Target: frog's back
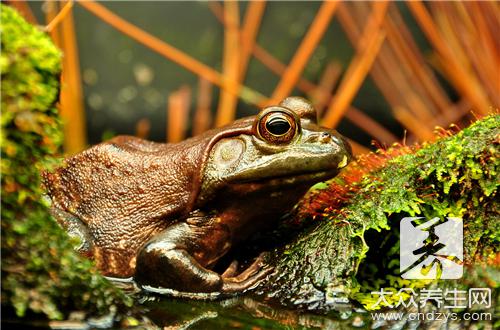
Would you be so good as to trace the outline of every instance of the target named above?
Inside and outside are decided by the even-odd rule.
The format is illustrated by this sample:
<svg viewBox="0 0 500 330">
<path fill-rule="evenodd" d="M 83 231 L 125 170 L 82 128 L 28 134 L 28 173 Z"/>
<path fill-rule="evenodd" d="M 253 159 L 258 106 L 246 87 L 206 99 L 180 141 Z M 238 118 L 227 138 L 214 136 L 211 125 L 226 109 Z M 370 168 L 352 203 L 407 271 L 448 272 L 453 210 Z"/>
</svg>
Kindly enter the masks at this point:
<svg viewBox="0 0 500 330">
<path fill-rule="evenodd" d="M 177 218 L 189 211 L 197 190 L 202 156 L 205 146 L 197 141 L 189 141 L 179 144 L 162 144 L 147 141 L 133 137 L 120 136 L 84 151 L 66 160 L 64 164 L 53 173 L 44 173 L 44 184 L 53 202 L 53 206 L 78 218 L 87 228 L 92 241 L 92 255 L 106 275 L 128 276 L 133 273 L 137 251 L 151 236 L 165 229 Z"/>
</svg>

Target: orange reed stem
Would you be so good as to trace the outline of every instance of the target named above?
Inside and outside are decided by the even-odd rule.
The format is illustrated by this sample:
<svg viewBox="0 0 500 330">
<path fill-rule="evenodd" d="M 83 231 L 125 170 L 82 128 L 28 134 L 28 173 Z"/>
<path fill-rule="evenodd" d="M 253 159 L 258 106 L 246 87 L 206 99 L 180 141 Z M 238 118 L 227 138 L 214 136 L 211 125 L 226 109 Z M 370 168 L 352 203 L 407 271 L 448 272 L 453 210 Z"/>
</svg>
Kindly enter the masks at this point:
<svg viewBox="0 0 500 330">
<path fill-rule="evenodd" d="M 281 62 L 277 59 L 265 49 L 260 46 L 257 43 L 254 47 L 253 52 L 254 57 L 267 67 L 270 71 L 280 76 L 284 73 L 286 69 L 286 65 Z M 310 93 L 317 87 L 312 82 L 306 79 L 301 77 L 297 83 L 297 87 L 302 91 L 306 93 Z"/>
<path fill-rule="evenodd" d="M 338 1 L 324 1 L 312 23 L 312 24 L 294 55 L 289 65 L 282 76 L 281 79 L 272 95 L 270 102 L 275 103 L 279 102 L 290 94 L 300 77 L 309 59 L 326 31 L 338 5 Z"/>
<path fill-rule="evenodd" d="M 46 25 L 45 30 L 45 31 L 50 32 L 62 21 L 71 10 L 73 6 L 73 2 L 74 1 L 70 0 L 64 6 L 58 14 L 51 20 L 49 24 Z"/>
<path fill-rule="evenodd" d="M 224 30 L 223 72 L 223 74 L 231 83 L 231 90 L 237 90 L 239 86 L 240 58 L 239 6 L 237 1 L 224 1 L 224 17 L 228 24 Z M 236 95 L 223 89 L 220 94 L 219 103 L 215 121 L 215 126 L 219 127 L 234 121 L 237 101 Z"/>
<path fill-rule="evenodd" d="M 197 135 L 209 129 L 212 123 L 212 116 L 210 108 L 211 104 L 212 94 L 212 84 L 208 81 L 200 77 L 198 84 L 197 105 L 194 116 L 193 120 L 193 124 L 192 135 Z"/>
<path fill-rule="evenodd" d="M 352 114 L 350 110 L 346 114 L 346 118 L 372 136 L 376 139 L 383 142 L 389 143 L 397 140 L 397 137 L 395 136 L 381 125 L 365 114 L 360 114 L 359 110 L 354 109 Z M 272 72 L 280 76 L 285 72 L 286 66 L 265 49 L 256 43 L 253 48 L 253 55 Z M 297 83 L 297 88 L 301 91 L 311 96 L 321 90 L 324 91 L 326 85 L 322 87 L 322 85 L 327 83 L 324 81 L 317 86 L 305 78 L 301 77 Z M 215 2 L 209 2 L 209 8 L 220 22 L 227 27 L 228 23 L 224 20 L 222 8 L 220 4 Z M 331 71 L 326 69 L 324 76 L 325 79 L 333 80 L 336 75 L 337 68 L 332 68 Z M 332 98 L 330 91 L 323 101 L 327 102 Z M 319 112 L 325 105 L 316 108 Z M 331 83 L 335 84 L 336 78 L 334 82 L 331 81 L 327 84 Z M 333 89 L 333 85 L 329 90 Z"/>
<path fill-rule="evenodd" d="M 49 24 L 57 15 L 58 8 L 59 6 L 59 2 L 53 1 L 49 1 L 47 2 L 46 3 L 46 11 L 45 20 L 46 24 Z M 61 32 L 59 28 L 56 28 L 48 32 L 56 46 L 62 49 Z"/>
<path fill-rule="evenodd" d="M 77 2 L 83 7 L 95 15 L 121 32 L 154 51 L 190 71 L 200 76 L 218 86 L 240 97 L 245 101 L 254 104 L 260 104 L 265 98 L 263 95 L 245 86 L 240 86 L 239 90 L 234 88 L 233 84 L 227 81 L 220 73 L 208 66 L 200 62 L 183 52 L 123 19 L 100 4 L 90 0 Z"/>
<path fill-rule="evenodd" d="M 479 84 L 473 75 L 468 72 L 456 59 L 454 54 L 436 26 L 431 16 L 422 2 L 418 1 L 406 2 L 427 38 L 431 43 L 441 57 L 441 65 L 450 79 L 450 81 L 462 94 L 468 98 L 475 108 L 478 113 L 485 115 L 488 113 L 489 103 L 483 92 L 479 87 Z"/>
<path fill-rule="evenodd" d="M 331 97 L 332 92 L 337 83 L 340 76 L 342 72 L 342 68 L 339 62 L 334 61 L 330 61 L 323 72 L 318 84 L 314 90 L 310 93 L 308 95 L 318 113 L 318 117 L 322 117 L 325 108 L 329 102 Z"/>
<path fill-rule="evenodd" d="M 64 131 L 64 148 L 67 153 L 73 154 L 84 149 L 86 145 L 86 129 L 85 112 L 83 104 L 83 95 L 81 83 L 80 68 L 78 52 L 78 48 L 76 40 L 72 11 L 68 11 L 61 23 L 60 29 L 62 37 L 62 49 L 64 53 L 63 64 L 63 68 L 61 78 L 61 84 L 60 107 L 61 116 L 65 122 Z"/>
<path fill-rule="evenodd" d="M 135 130 L 135 136 L 143 139 L 147 139 L 149 136 L 151 125 L 150 120 L 147 118 L 142 118 L 136 123 Z"/>
<path fill-rule="evenodd" d="M 179 142 L 185 139 L 191 96 L 191 89 L 186 84 L 178 90 L 169 95 L 167 105 L 168 105 L 167 114 L 167 141 L 172 143 Z"/>
<path fill-rule="evenodd" d="M 434 140 L 436 136 L 432 133 L 434 132 L 426 126 L 422 125 L 421 121 L 417 118 L 410 112 L 406 109 L 401 107 L 396 107 L 393 112 L 396 119 L 405 127 L 415 136 L 421 141 L 430 141 Z"/>
<path fill-rule="evenodd" d="M 266 1 L 254 1 L 248 3 L 248 8 L 246 11 L 246 13 L 240 36 L 241 48 L 239 78 L 241 82 L 245 76 L 246 71 L 251 57 L 254 46 L 256 42 L 256 38 L 260 27 L 261 22 L 265 9 Z"/>
<path fill-rule="evenodd" d="M 351 106 L 347 112 L 345 113 L 345 117 L 350 121 L 358 126 L 362 126 L 363 130 L 364 130 L 380 142 L 391 144 L 398 141 L 398 138 L 384 127 L 360 110 Z M 362 123 L 362 125 L 359 124 Z"/>
<path fill-rule="evenodd" d="M 359 47 L 355 48 L 360 50 L 350 64 L 347 70 L 336 94 L 333 98 L 323 120 L 323 125 L 330 127 L 335 127 L 340 121 L 347 110 L 355 95 L 363 82 L 371 67 L 385 38 L 385 32 L 380 28 L 385 16 L 389 2 L 373 2 L 374 9 L 366 25 L 361 38 L 359 41 Z"/>
<path fill-rule="evenodd" d="M 14 8 L 30 23 L 34 25 L 38 25 L 38 22 L 31 9 L 27 1 L 21 0 L 12 0 L 7 2 L 8 4 Z"/>
</svg>

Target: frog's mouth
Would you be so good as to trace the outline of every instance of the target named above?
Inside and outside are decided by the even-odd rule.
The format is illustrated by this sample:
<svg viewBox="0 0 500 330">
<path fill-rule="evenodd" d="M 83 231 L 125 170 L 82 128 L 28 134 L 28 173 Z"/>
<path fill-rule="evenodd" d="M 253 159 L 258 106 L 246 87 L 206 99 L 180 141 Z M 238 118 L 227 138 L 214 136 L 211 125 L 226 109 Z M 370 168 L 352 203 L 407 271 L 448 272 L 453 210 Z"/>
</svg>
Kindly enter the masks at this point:
<svg viewBox="0 0 500 330">
<path fill-rule="evenodd" d="M 246 179 L 236 178 L 231 184 L 263 184 L 271 186 L 284 186 L 291 185 L 289 186 L 304 184 L 313 184 L 330 179 L 336 176 L 340 171 L 343 168 L 348 165 L 350 158 L 345 154 L 336 167 L 332 167 L 325 169 L 304 171 L 292 173 L 288 173 L 284 175 L 275 174 L 260 178 Z"/>
<path fill-rule="evenodd" d="M 303 174 L 289 175 L 280 177 L 276 177 L 258 180 L 251 182 L 243 182 L 240 184 L 261 184 L 266 185 L 270 187 L 295 186 L 304 185 L 313 185 L 319 182 L 328 180 L 334 177 L 339 173 L 338 169 L 333 171 L 323 171 L 304 173 Z"/>
<path fill-rule="evenodd" d="M 245 191 L 249 192 L 256 191 L 275 191 L 290 188 L 297 188 L 298 190 L 305 189 L 305 190 L 317 183 L 331 179 L 337 175 L 341 169 L 339 168 L 326 170 L 314 171 L 286 175 L 282 176 L 276 176 L 257 179 L 228 182 L 228 185 L 238 191 Z"/>
</svg>

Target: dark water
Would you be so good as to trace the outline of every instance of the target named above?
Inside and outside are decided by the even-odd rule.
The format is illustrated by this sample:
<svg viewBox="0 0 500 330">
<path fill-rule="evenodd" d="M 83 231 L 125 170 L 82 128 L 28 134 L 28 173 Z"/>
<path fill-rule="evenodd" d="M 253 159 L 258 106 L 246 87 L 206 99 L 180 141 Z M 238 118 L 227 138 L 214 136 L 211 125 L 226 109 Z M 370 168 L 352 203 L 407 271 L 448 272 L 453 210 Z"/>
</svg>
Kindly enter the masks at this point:
<svg viewBox="0 0 500 330">
<path fill-rule="evenodd" d="M 158 299 L 144 303 L 144 307 L 148 310 L 145 315 L 157 326 L 161 328 L 182 329 L 311 329 L 330 329 L 367 328 L 366 323 L 363 319 L 367 317 L 367 313 L 352 313 L 346 312 L 342 313 L 336 312 L 324 315 L 288 310 L 281 307 L 273 306 L 249 297 L 243 297 L 211 302 L 164 299 Z"/>
</svg>

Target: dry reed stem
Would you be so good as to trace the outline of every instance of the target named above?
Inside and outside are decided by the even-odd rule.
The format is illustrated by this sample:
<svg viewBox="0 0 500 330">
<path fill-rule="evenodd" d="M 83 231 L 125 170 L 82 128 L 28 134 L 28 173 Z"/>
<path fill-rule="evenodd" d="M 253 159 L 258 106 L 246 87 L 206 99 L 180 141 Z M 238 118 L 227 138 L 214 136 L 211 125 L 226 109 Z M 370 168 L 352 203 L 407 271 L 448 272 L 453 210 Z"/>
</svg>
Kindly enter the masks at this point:
<svg viewBox="0 0 500 330">
<path fill-rule="evenodd" d="M 383 23 L 387 31 L 387 38 L 389 42 L 382 46 L 379 55 L 372 68 L 370 74 L 382 93 L 393 109 L 397 107 L 411 108 L 413 114 L 425 122 L 434 123 L 435 117 L 426 107 L 433 108 L 432 112 L 440 112 L 441 109 L 436 107 L 424 90 L 431 88 L 435 92 L 435 96 L 441 103 L 446 102 L 446 97 L 433 75 L 421 57 L 418 49 L 404 23 L 395 9 L 391 8 Z M 343 3 L 339 8 L 339 19 L 350 41 L 355 45 L 360 36 L 360 32 L 355 20 L 350 13 L 357 14 L 359 20 L 367 16 L 366 12 L 357 12 L 348 10 Z M 445 116 L 449 118 L 453 117 L 451 110 L 455 108 L 450 102 L 450 111 L 445 111 Z M 406 72 L 404 76 L 400 70 L 393 70 L 395 63 L 399 63 L 402 70 Z M 398 28 L 394 30 L 394 23 Z M 391 21 L 391 16 L 396 22 Z M 416 76 L 420 78 L 415 81 Z"/>
<path fill-rule="evenodd" d="M 477 2 L 471 2 L 469 3 L 464 3 L 461 9 L 466 12 L 469 12 L 471 16 L 470 19 L 473 20 L 476 25 L 478 30 L 477 35 L 486 54 L 491 62 L 496 62 L 499 60 L 498 55 L 498 50 L 495 49 L 495 41 L 490 30 L 486 21 L 482 14 L 481 9 L 481 4 Z"/>
<path fill-rule="evenodd" d="M 279 76 L 280 76 L 284 73 L 286 69 L 286 65 L 277 59 L 270 53 L 258 44 L 257 43 L 254 47 L 253 52 L 254 57 L 258 60 L 272 72 Z M 297 83 L 297 88 L 306 93 L 310 93 L 316 88 L 315 84 L 305 78 L 301 77 Z"/>
<path fill-rule="evenodd" d="M 218 72 L 210 67 L 198 61 L 190 56 L 167 43 L 157 38 L 123 19 L 100 4 L 90 0 L 78 2 L 78 3 L 99 18 L 124 34 L 127 35 L 141 44 L 183 67 L 188 70 L 200 76 L 218 86 L 240 97 L 244 101 L 254 104 L 262 104 L 265 97 L 260 93 L 245 86 L 239 86 L 238 89 L 234 89 L 232 84 Z"/>
<path fill-rule="evenodd" d="M 253 44 L 252 52 L 253 56 L 268 68 L 272 72 L 280 76 L 282 75 L 286 68 L 286 65 L 281 62 L 277 59 L 265 49 L 257 43 Z M 208 6 L 214 15 L 218 20 L 221 23 L 226 27 L 228 26 L 228 23 L 224 21 L 223 9 L 220 3 L 213 1 L 209 1 Z M 316 87 L 313 83 L 306 79 L 302 77 L 297 81 L 297 87 L 301 90 L 307 93 L 312 92 Z"/>
<path fill-rule="evenodd" d="M 495 51 L 490 48 L 491 43 L 490 32 L 485 24 L 484 20 L 480 15 L 478 8 L 473 6 L 466 8 L 464 3 L 453 3 L 453 8 L 457 13 L 455 16 L 453 11 L 445 11 L 456 35 L 474 67 L 479 80 L 489 98 L 493 104 L 500 105 L 500 95 L 498 92 L 500 89 L 500 61 L 495 56 Z M 463 27 L 466 23 L 467 28 Z"/>
<path fill-rule="evenodd" d="M 246 11 L 244 22 L 241 30 L 240 39 L 241 44 L 240 65 L 240 70 L 239 74 L 240 82 L 244 78 L 246 73 L 251 56 L 255 43 L 265 9 L 266 1 L 254 1 L 248 3 L 248 7 Z"/>
<path fill-rule="evenodd" d="M 441 65 L 449 80 L 461 94 L 468 98 L 479 114 L 485 115 L 488 113 L 489 103 L 476 78 L 465 68 L 457 61 L 454 52 L 450 47 L 447 41 L 443 36 L 441 32 L 437 27 L 429 13 L 422 2 L 418 1 L 406 2 L 425 35 L 439 55 Z"/>
<path fill-rule="evenodd" d="M 257 34 L 265 7 L 265 1 L 249 2 L 242 29 L 239 31 L 239 23 L 237 2 L 226 1 L 224 6 L 235 7 L 228 11 L 224 11 L 231 15 L 224 15 L 226 24 L 225 28 L 224 55 L 224 68 L 229 70 L 223 73 L 231 80 L 233 80 L 239 84 L 243 82 Z M 230 94 L 223 92 L 220 99 L 216 120 L 216 126 L 222 126 L 229 123 L 235 119 L 237 98 Z"/>
<path fill-rule="evenodd" d="M 368 116 L 359 116 L 353 115 L 356 119 L 351 121 L 357 126 L 376 139 L 384 142 L 391 141 L 397 138 L 386 129 Z M 266 50 L 258 44 L 255 44 L 253 50 L 253 55 L 272 72 L 281 77 L 286 69 L 285 65 Z M 306 79 L 301 77 L 297 83 L 297 88 L 305 94 L 311 94 L 313 91 L 318 89 L 318 86 Z M 216 2 L 209 2 L 209 7 L 217 19 L 225 26 L 229 24 L 224 21 L 222 8 L 220 4 Z M 373 133 L 369 130 L 374 127 L 378 127 Z M 349 113 L 347 113 L 345 118 L 350 119 Z M 331 94 L 329 94 L 327 100 L 331 99 Z"/>
<path fill-rule="evenodd" d="M 470 110 L 471 108 L 470 104 L 467 99 L 462 98 L 462 99 L 453 105 L 453 111 L 452 111 L 445 115 L 444 113 L 435 117 L 434 121 L 434 125 L 441 127 L 446 127 L 452 124 L 460 124 L 461 120 L 465 123 L 464 127 L 470 125 L 470 120 L 469 118 L 472 114 Z"/>
<path fill-rule="evenodd" d="M 69 0 L 64 6 L 58 14 L 46 25 L 44 29 L 45 31 L 50 33 L 66 16 L 71 10 L 73 6 L 73 0 Z"/>
<path fill-rule="evenodd" d="M 58 5 L 59 3 L 55 1 L 46 1 L 45 3 L 46 7 L 46 11 L 45 20 L 46 24 L 49 24 L 56 16 L 58 12 Z M 49 32 L 49 34 L 57 47 L 62 48 L 61 33 L 60 28 L 56 28 Z"/>
<path fill-rule="evenodd" d="M 381 25 L 386 13 L 389 2 L 375 2 L 373 5 L 373 12 L 369 18 L 362 35 L 359 44 L 364 46 L 362 51 L 358 51 L 354 58 L 351 62 L 341 82 L 337 92 L 333 98 L 322 122 L 326 127 L 335 127 L 340 121 L 347 110 L 355 95 L 361 86 L 372 65 L 385 38 L 385 32 L 381 29 Z M 358 50 L 362 47 L 357 47 Z"/>
<path fill-rule="evenodd" d="M 208 1 L 207 3 L 208 7 L 210 10 L 214 15 L 219 22 L 223 23 L 224 27 L 227 27 L 228 23 L 226 22 L 225 21 L 223 8 L 220 2 L 216 1 Z"/>
<path fill-rule="evenodd" d="M 433 116 L 439 113 L 439 108 L 436 107 L 432 99 L 431 95 L 428 94 L 428 90 L 422 82 L 425 77 L 425 66 L 419 67 L 422 63 L 417 62 L 415 55 L 411 53 L 409 49 L 405 44 L 405 40 L 401 40 L 398 29 L 391 25 L 390 15 L 387 15 L 387 19 L 384 23 L 384 27 L 387 32 L 387 54 L 385 51 L 383 55 L 389 55 L 392 59 L 392 66 L 398 63 L 400 70 L 398 70 L 399 76 L 398 80 L 404 83 L 408 92 L 402 95 L 409 95 L 417 101 L 412 107 L 413 111 L 422 121 L 433 121 Z M 383 52 L 379 55 L 382 57 Z"/>
<path fill-rule="evenodd" d="M 149 137 L 151 125 L 150 120 L 147 118 L 143 118 L 138 121 L 137 122 L 135 128 L 135 136 L 143 139 L 147 139 Z"/>
<path fill-rule="evenodd" d="M 432 141 L 435 137 L 432 130 L 427 127 L 428 126 L 422 124 L 411 112 L 404 108 L 400 107 L 396 107 L 393 112 L 396 119 L 405 127 L 415 136 L 422 141 Z"/>
<path fill-rule="evenodd" d="M 34 25 L 38 25 L 39 24 L 30 7 L 27 2 L 28 1 L 20 0 L 9 0 L 11 1 L 7 1 L 8 5 L 9 5 L 14 8 L 30 23 Z"/>
<path fill-rule="evenodd" d="M 444 40 L 446 40 L 447 46 L 450 50 L 453 50 L 454 58 L 458 65 L 464 68 L 471 74 L 473 75 L 473 68 L 469 59 L 465 52 L 465 49 L 461 46 L 457 36 L 454 31 L 450 21 L 447 16 L 446 12 L 439 6 L 435 6 L 434 4 L 428 4 L 431 6 L 435 24 L 439 29 L 441 33 Z M 463 31 L 459 32 L 462 33 Z"/>
<path fill-rule="evenodd" d="M 224 1 L 224 17 L 228 24 L 224 30 L 223 68 L 222 74 L 231 82 L 231 90 L 237 90 L 239 85 L 240 61 L 240 53 L 239 10 L 238 2 L 234 1 Z M 235 117 L 237 98 L 234 94 L 222 89 L 220 95 L 218 109 L 216 113 L 215 126 L 219 127 L 234 121 Z"/>
<path fill-rule="evenodd" d="M 397 139 L 392 133 L 374 120 L 367 116 L 362 117 L 353 115 L 352 120 L 349 111 L 344 116 L 351 121 L 351 122 L 376 139 L 383 142 L 392 141 L 393 139 Z M 256 45 L 255 50 L 259 49 L 259 55 L 262 50 L 262 55 L 266 56 L 266 60 L 261 62 L 267 66 L 273 73 L 280 75 L 285 71 L 286 66 L 261 47 Z M 302 78 L 297 85 L 297 88 L 304 93 L 309 94 L 313 91 L 318 88 L 317 86 L 307 80 Z M 372 132 L 371 129 L 376 126 L 378 130 Z M 332 98 L 332 94 L 328 94 L 328 99 Z M 301 80 L 304 84 L 300 84 Z"/>
<path fill-rule="evenodd" d="M 254 57 L 258 60 L 272 72 L 280 76 L 282 75 L 286 68 L 285 64 L 284 64 L 277 59 L 265 49 L 257 43 L 255 43 L 252 49 L 252 53 Z M 220 23 L 222 23 L 226 28 L 229 24 L 224 20 L 223 9 L 220 3 L 215 1 L 211 1 L 207 3 L 209 8 Z M 297 83 L 298 88 L 306 93 L 309 93 L 316 88 L 315 84 L 306 79 L 302 77 L 300 77 Z"/>
<path fill-rule="evenodd" d="M 321 39 L 326 31 L 338 5 L 338 1 L 324 1 L 305 36 L 302 40 L 290 63 L 283 74 L 280 81 L 272 94 L 270 102 L 274 104 L 289 96 L 300 77 L 310 57 L 313 53 Z"/>
<path fill-rule="evenodd" d="M 353 114 L 351 117 L 351 112 L 352 107 L 350 107 L 350 110 L 345 113 L 345 117 L 358 127 L 374 138 L 380 141 L 388 143 L 392 141 L 396 141 L 397 137 L 388 130 L 367 115 L 363 114 L 364 116 L 357 114 Z M 272 70 L 275 74 L 280 75 L 284 72 L 285 65 L 271 55 L 269 53 L 269 63 L 273 63 Z M 310 85 L 309 88 L 305 88 L 304 86 L 299 83 L 297 86 L 298 89 L 307 94 L 309 90 L 313 89 L 314 90 L 319 88 L 306 80 Z M 332 98 L 332 94 L 329 94 L 327 100 Z M 261 50 L 265 51 L 264 49 Z"/>
<path fill-rule="evenodd" d="M 360 110 L 356 108 L 351 106 L 347 112 L 345 113 L 345 117 L 351 122 L 360 126 L 360 125 L 356 123 L 363 123 L 363 130 L 368 133 L 378 141 L 383 143 L 390 144 L 398 141 L 399 139 L 387 129 Z"/>
<path fill-rule="evenodd" d="M 492 33 L 495 33 L 500 30 L 500 12 L 499 14 L 500 6 L 495 2 L 481 2 L 481 6 L 478 7 L 482 13 L 482 17 Z M 495 51 L 498 60 L 500 49 L 500 38 L 495 38 L 493 39 L 495 46 Z"/>
<path fill-rule="evenodd" d="M 381 64 L 385 57 L 380 56 L 375 62 L 370 73 L 377 84 L 380 90 L 392 107 L 400 103 L 399 98 L 398 90 L 392 80 L 390 76 L 386 76 L 383 66 Z M 355 20 L 351 14 L 351 10 L 347 8 L 347 4 L 341 4 L 339 7 L 338 15 L 340 23 L 353 46 L 357 46 L 357 42 L 360 38 L 361 32 L 357 25 Z"/>
<path fill-rule="evenodd" d="M 204 79 L 200 77 L 198 84 L 197 107 L 194 114 L 193 123 L 192 135 L 197 135 L 207 130 L 211 127 L 212 123 L 212 116 L 210 108 L 211 107 L 212 91 L 212 85 L 209 81 Z"/>
<path fill-rule="evenodd" d="M 490 29 L 490 27 L 487 22 L 487 18 L 482 12 L 482 8 L 485 7 L 485 4 L 480 2 L 468 2 L 463 4 L 466 6 L 465 10 L 472 14 L 472 19 L 477 26 L 479 30 L 478 35 L 481 41 L 486 52 L 489 56 L 491 61 L 497 64 L 500 64 L 500 49 L 498 39 L 493 36 L 494 30 Z M 500 15 L 499 11 L 497 6 L 496 9 L 493 13 L 491 12 L 487 12 L 495 15 L 500 16 Z M 500 22 L 500 17 L 496 19 Z"/>
<path fill-rule="evenodd" d="M 370 150 L 370 149 L 362 145 L 351 139 L 347 138 L 347 139 L 351 146 L 353 153 L 355 156 L 358 155 L 365 154 L 371 151 Z"/>
<path fill-rule="evenodd" d="M 419 80 L 429 98 L 434 106 L 446 116 L 451 116 L 454 107 L 449 98 L 426 63 L 413 39 L 412 35 L 407 28 L 397 10 L 391 10 L 385 22 L 385 27 L 388 34 L 388 41 L 392 44 L 393 48 L 401 51 L 402 59 L 406 59 L 414 74 Z"/>
<path fill-rule="evenodd" d="M 398 86 L 394 84 L 392 76 L 387 76 L 381 63 L 384 61 L 384 57 L 379 55 L 378 59 L 376 60 L 371 69 L 370 74 L 381 92 L 392 108 L 398 106 L 403 102 L 400 97 Z M 360 38 L 361 33 L 354 19 L 350 13 L 351 12 L 346 6 L 346 4 L 340 4 L 338 11 L 338 16 L 340 23 L 351 43 L 355 46 Z"/>
<path fill-rule="evenodd" d="M 64 149 L 66 153 L 73 154 L 82 150 L 86 147 L 86 129 L 85 112 L 83 102 L 83 96 L 80 73 L 79 56 L 74 27 L 74 21 L 71 9 L 65 16 L 60 25 L 62 48 L 64 54 L 62 67 L 60 99 L 60 110 L 61 116 L 64 121 Z"/>
<path fill-rule="evenodd" d="M 336 61 L 330 61 L 327 65 L 320 79 L 317 87 L 310 93 L 308 95 L 318 113 L 318 117 L 321 117 L 323 113 L 325 108 L 330 101 L 332 92 L 337 83 L 340 76 L 342 72 L 342 68 L 340 64 Z"/>
<path fill-rule="evenodd" d="M 191 97 L 191 90 L 189 86 L 185 85 L 180 88 L 169 95 L 167 105 L 167 142 L 173 143 L 183 141 L 186 137 L 186 133 Z"/>
<path fill-rule="evenodd" d="M 419 82 L 415 74 L 409 66 L 404 56 L 398 47 L 392 47 L 389 41 L 382 46 L 375 66 L 380 66 L 383 73 L 382 80 L 391 80 L 399 95 L 399 105 L 406 107 L 423 122 L 432 122 L 434 116 L 438 111 L 431 102 L 425 95 L 425 88 Z M 354 20 L 361 21 L 370 14 L 367 3 L 361 4 L 357 6 L 360 10 Z M 394 70 L 395 65 L 399 70 Z M 384 19 L 384 30 L 386 25 Z"/>
</svg>

